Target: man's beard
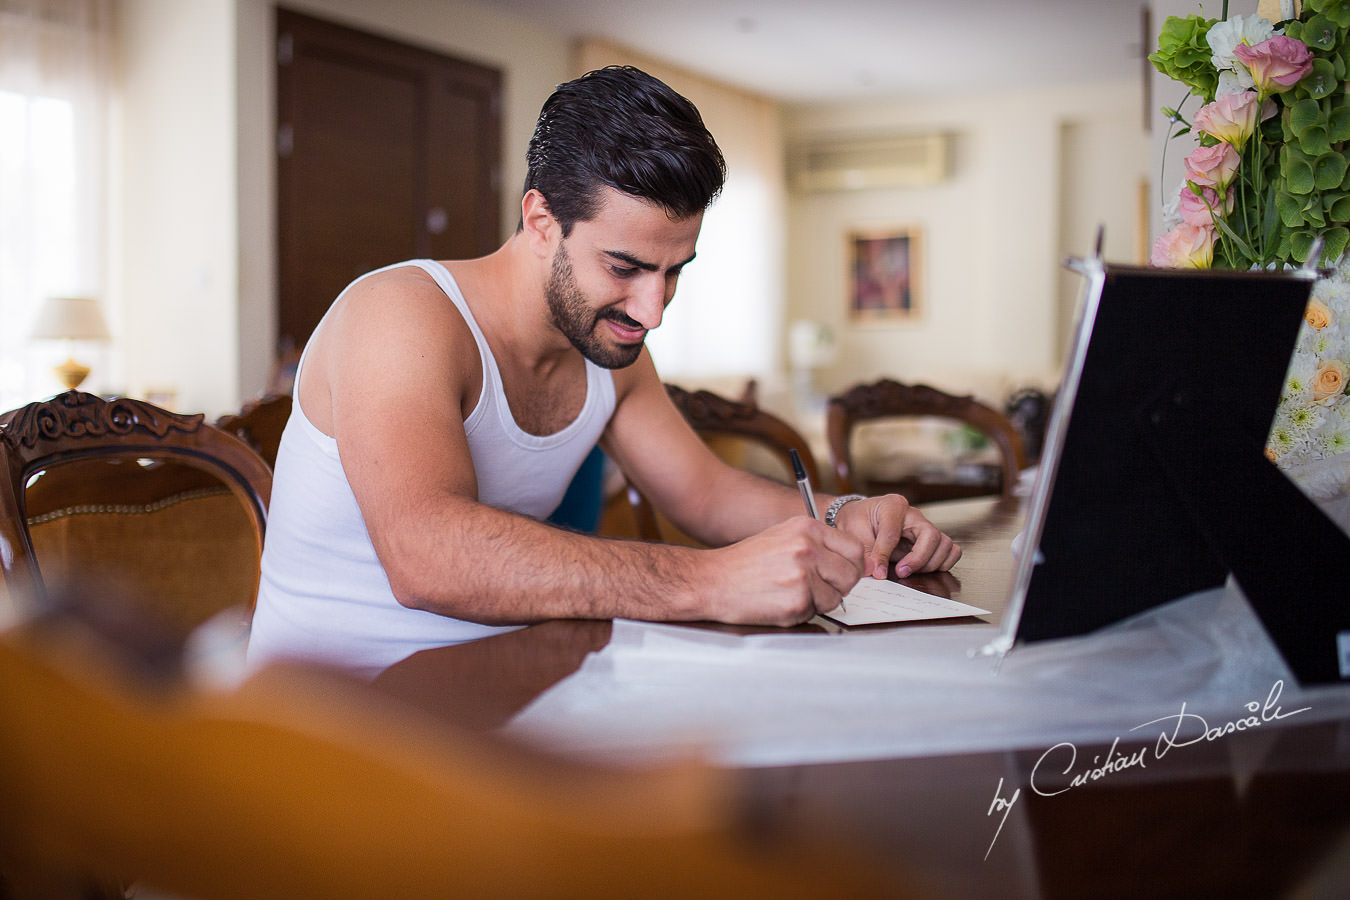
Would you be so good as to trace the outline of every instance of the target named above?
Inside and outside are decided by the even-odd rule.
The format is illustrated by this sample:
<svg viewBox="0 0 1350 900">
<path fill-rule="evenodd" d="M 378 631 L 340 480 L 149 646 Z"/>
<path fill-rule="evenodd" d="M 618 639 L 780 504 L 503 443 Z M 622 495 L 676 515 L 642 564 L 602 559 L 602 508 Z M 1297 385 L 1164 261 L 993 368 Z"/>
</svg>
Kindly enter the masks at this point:
<svg viewBox="0 0 1350 900">
<path fill-rule="evenodd" d="M 564 246 L 560 243 L 553 259 L 550 277 L 545 287 L 545 294 L 552 322 L 582 355 L 597 365 L 609 369 L 625 368 L 635 362 L 642 349 L 643 343 L 611 345 L 602 340 L 598 333 L 599 319 L 611 319 L 628 328 L 642 328 L 641 324 L 616 309 L 607 308 L 596 311 L 592 309 L 576 284 L 570 260 Z"/>
</svg>

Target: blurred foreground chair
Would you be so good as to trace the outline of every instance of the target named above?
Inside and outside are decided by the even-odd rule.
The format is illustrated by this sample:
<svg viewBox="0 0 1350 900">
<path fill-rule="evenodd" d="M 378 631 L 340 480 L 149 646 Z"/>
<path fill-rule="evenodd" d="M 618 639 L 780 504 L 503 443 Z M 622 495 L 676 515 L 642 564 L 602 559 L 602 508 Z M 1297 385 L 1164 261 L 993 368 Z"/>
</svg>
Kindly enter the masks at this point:
<svg viewBox="0 0 1350 900">
<path fill-rule="evenodd" d="M 183 635 L 224 609 L 238 608 L 246 615 L 255 600 L 262 540 L 271 490 L 271 472 L 259 455 L 238 439 L 204 423 L 202 415 L 177 415 L 142 401 L 125 398 L 108 400 L 74 390 L 0 415 L 0 569 L 12 602 L 25 614 L 44 609 L 49 586 L 96 577 L 156 601 L 153 611 L 159 622 Z"/>
<path fill-rule="evenodd" d="M 900 493 L 916 504 L 991 494 L 1011 496 L 1025 462 L 1021 438 L 1005 415 L 969 396 L 955 396 L 926 385 L 907 385 L 887 378 L 874 383 L 859 385 L 829 399 L 827 410 L 827 436 L 838 493 Z M 997 449 L 999 461 L 996 472 L 988 477 L 981 466 L 971 465 L 971 477 L 963 478 L 963 468 L 953 459 L 939 466 L 939 473 L 886 473 L 886 477 L 869 477 L 860 470 L 855 434 L 859 426 L 883 420 L 931 417 L 963 423 L 986 436 Z"/>
<path fill-rule="evenodd" d="M 298 665 L 267 668 L 232 693 L 150 681 L 89 629 L 46 618 L 0 634 L 0 892 L 10 900 L 88 900 L 93 886 L 124 885 L 202 900 L 326 900 L 330 898 L 559 897 L 892 897 L 898 888 L 825 834 L 789 838 L 775 833 L 731 783 L 735 774 L 690 761 L 652 769 L 609 769 L 565 763 L 495 737 L 465 733 L 335 673 Z"/>
<path fill-rule="evenodd" d="M 755 385 L 751 382 L 743 399 L 732 400 L 707 390 L 689 391 L 672 384 L 665 385 L 668 396 L 696 433 L 727 461 L 736 466 L 793 484 L 789 450 L 796 449 L 814 486 L 821 486 L 819 467 L 807 441 L 787 422 L 759 407 L 755 401 Z M 640 537 L 645 540 L 661 540 L 694 543 L 658 516 L 648 500 L 630 483 L 625 491 Z"/>
<path fill-rule="evenodd" d="M 282 433 L 290 417 L 293 401 L 290 394 L 267 394 L 245 404 L 239 412 L 219 417 L 214 426 L 237 437 L 258 452 L 271 469 L 275 469 L 277 453 Z"/>
</svg>

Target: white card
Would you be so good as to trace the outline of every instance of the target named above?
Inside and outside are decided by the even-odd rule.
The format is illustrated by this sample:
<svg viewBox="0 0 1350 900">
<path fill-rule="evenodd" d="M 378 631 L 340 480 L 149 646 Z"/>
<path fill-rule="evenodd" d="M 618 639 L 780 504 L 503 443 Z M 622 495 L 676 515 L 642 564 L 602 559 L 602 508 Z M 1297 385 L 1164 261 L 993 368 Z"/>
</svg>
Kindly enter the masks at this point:
<svg viewBox="0 0 1350 900">
<path fill-rule="evenodd" d="M 824 614 L 827 618 L 845 625 L 861 625 L 981 615 L 989 614 L 987 610 L 937 596 L 895 582 L 865 577 L 845 596 L 843 606 Z"/>
</svg>

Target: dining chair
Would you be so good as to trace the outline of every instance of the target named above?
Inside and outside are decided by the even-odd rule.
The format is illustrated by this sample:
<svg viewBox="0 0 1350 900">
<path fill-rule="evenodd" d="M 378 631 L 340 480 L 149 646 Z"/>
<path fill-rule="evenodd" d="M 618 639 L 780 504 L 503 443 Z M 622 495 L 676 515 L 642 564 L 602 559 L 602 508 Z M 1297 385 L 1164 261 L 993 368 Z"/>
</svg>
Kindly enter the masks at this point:
<svg viewBox="0 0 1350 900">
<path fill-rule="evenodd" d="M 216 420 L 215 427 L 234 435 L 258 452 L 271 469 L 275 469 L 277 453 L 282 433 L 290 416 L 293 404 L 292 395 L 283 393 L 268 393 L 248 402 L 238 412 L 225 415 Z"/>
<path fill-rule="evenodd" d="M 727 461 L 734 465 L 791 483 L 793 479 L 789 450 L 796 450 L 813 485 L 821 486 L 819 467 L 806 439 L 787 422 L 757 405 L 755 387 L 752 381 L 742 398 L 733 400 L 707 390 L 690 391 L 673 384 L 665 384 L 668 396 L 696 433 Z M 640 537 L 644 540 L 663 540 L 684 543 L 696 543 L 658 515 L 645 496 L 630 483 L 626 488 L 626 495 Z"/>
<path fill-rule="evenodd" d="M 338 897 L 582 897 L 657 896 L 890 897 L 900 887 L 827 834 L 794 837 L 776 832 L 738 792 L 732 773 L 692 759 L 624 768 L 585 764 L 550 756 L 494 734 L 476 735 L 395 702 L 364 683 L 315 666 L 276 663 L 230 691 L 147 680 L 95 632 L 65 618 L 46 618 L 0 633 L 0 722 L 0 892 L 9 900 L 75 900 L 118 895 L 117 887 L 204 900 L 317 900 Z"/>
<path fill-rule="evenodd" d="M 22 615 L 46 609 L 52 586 L 92 579 L 153 602 L 140 610 L 184 637 L 204 621 L 227 609 L 239 609 L 246 619 L 255 600 L 262 542 L 271 490 L 271 471 L 261 457 L 239 439 L 205 423 L 202 414 L 183 415 L 131 398 L 104 399 L 88 393 L 72 391 L 0 415 L 0 571 L 12 602 Z"/>
<path fill-rule="evenodd" d="M 993 494 L 1011 496 L 1025 462 L 1022 440 L 1006 415 L 968 395 L 956 396 L 924 384 L 910 385 L 886 378 L 875 382 L 857 385 L 828 399 L 826 429 L 831 463 L 839 493 L 900 493 L 915 503 Z M 987 437 L 997 450 L 999 462 L 992 474 L 979 465 L 969 466 L 969 478 L 954 458 L 936 472 L 887 473 L 885 477 L 869 477 L 860 470 L 855 436 L 859 426 L 884 420 L 913 419 L 921 416 L 966 424 Z"/>
</svg>

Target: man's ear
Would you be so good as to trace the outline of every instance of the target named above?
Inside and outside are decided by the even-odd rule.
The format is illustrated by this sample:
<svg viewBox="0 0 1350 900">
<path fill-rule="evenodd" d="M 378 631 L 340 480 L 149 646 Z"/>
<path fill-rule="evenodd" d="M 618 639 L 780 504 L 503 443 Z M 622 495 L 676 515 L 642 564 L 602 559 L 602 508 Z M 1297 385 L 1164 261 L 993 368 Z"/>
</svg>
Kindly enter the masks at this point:
<svg viewBox="0 0 1350 900">
<path fill-rule="evenodd" d="M 531 188 L 522 199 L 522 230 L 532 250 L 544 258 L 552 258 L 556 242 L 561 239 L 561 227 L 552 213 L 544 196 L 536 189 Z"/>
</svg>

